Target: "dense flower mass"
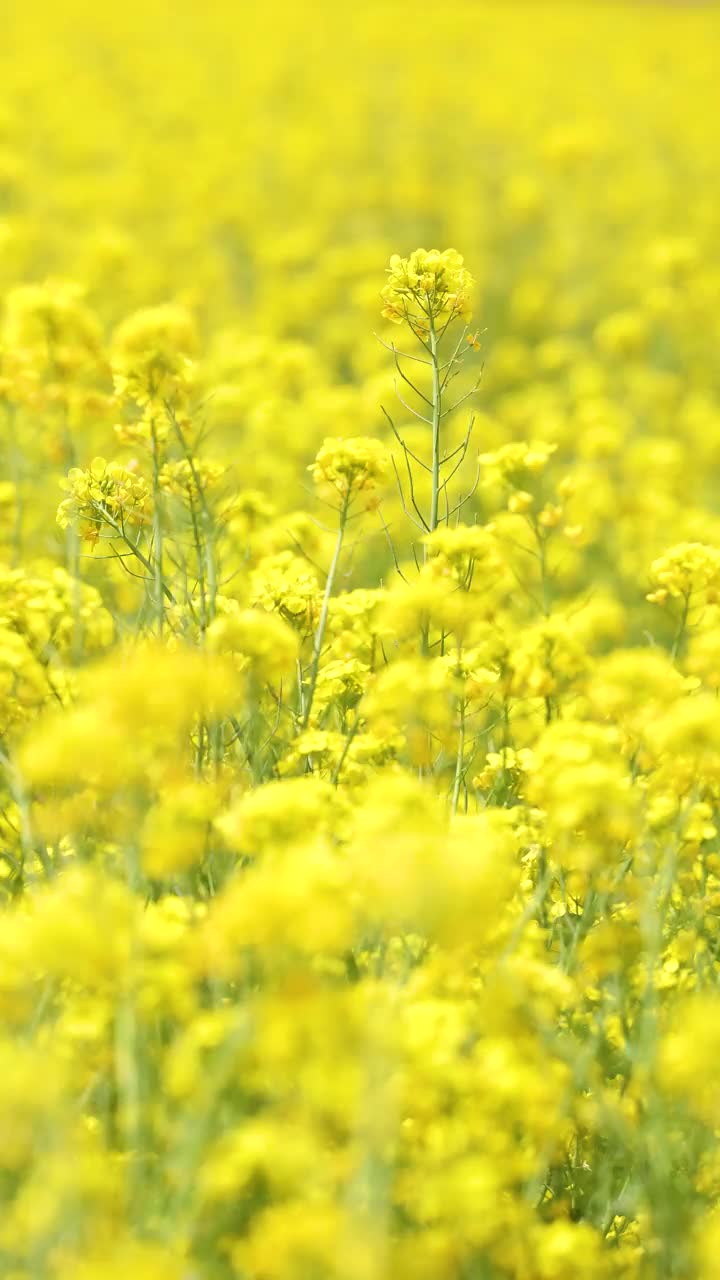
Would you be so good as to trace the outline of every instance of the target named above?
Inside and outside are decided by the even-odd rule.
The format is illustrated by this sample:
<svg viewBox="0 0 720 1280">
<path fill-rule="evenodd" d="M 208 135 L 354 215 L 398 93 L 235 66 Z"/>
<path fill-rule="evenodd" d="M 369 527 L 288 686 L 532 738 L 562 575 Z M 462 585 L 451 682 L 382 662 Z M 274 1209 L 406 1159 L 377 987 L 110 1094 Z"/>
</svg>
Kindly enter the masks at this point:
<svg viewBox="0 0 720 1280">
<path fill-rule="evenodd" d="M 381 294 L 383 302 L 382 316 L 396 323 L 408 322 L 413 327 L 423 332 L 445 315 L 444 324 L 459 316 L 468 321 L 471 317 L 471 297 L 474 280 L 463 264 L 463 257 L 452 248 L 444 251 L 417 249 L 408 258 L 392 255 L 388 272 L 389 279 Z"/>
<path fill-rule="evenodd" d="M 318 488 L 322 491 L 328 490 L 343 503 L 349 503 L 362 492 L 374 490 L 387 473 L 389 462 L 382 444 L 373 438 L 352 439 L 326 439 L 317 454 L 315 461 L 309 469 Z"/>
<path fill-rule="evenodd" d="M 716 1280 L 720 1270 L 720 247 L 720 162 L 714 117 L 720 31 L 713 5 L 449 0 L 447 5 L 180 3 L 28 0 L 3 12 L 0 90 L 0 1278 L 26 1280 Z"/>
</svg>

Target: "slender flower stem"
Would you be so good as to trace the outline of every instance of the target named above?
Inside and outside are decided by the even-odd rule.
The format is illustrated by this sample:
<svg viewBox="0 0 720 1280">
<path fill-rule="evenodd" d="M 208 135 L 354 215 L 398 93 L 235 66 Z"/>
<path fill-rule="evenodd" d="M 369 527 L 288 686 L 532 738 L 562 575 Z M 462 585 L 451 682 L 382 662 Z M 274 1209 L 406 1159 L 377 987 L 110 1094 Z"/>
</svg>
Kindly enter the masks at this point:
<svg viewBox="0 0 720 1280">
<path fill-rule="evenodd" d="M 301 727 L 304 731 L 309 723 L 317 681 L 330 600 L 342 548 L 349 510 L 351 492 L 348 488 L 341 509 L 336 544 L 327 577 L 320 615 L 315 635 L 308 688 Z"/>
<path fill-rule="evenodd" d="M 686 592 L 684 596 L 683 607 L 677 625 L 671 648 L 671 657 L 674 662 L 681 656 L 688 620 L 690 605 L 690 593 Z"/>
<path fill-rule="evenodd" d="M 153 537 L 155 549 L 154 558 L 155 602 L 159 635 L 162 636 L 164 625 L 164 591 L 162 561 L 163 557 L 163 538 L 162 519 L 160 503 L 159 462 L 158 442 L 154 421 L 151 425 L 152 441 L 153 487 Z"/>
<path fill-rule="evenodd" d="M 201 636 L 203 643 L 207 627 L 216 617 L 217 587 L 217 570 L 215 554 L 215 528 L 213 516 L 192 448 L 172 404 L 165 402 L 166 414 L 174 430 L 188 464 L 198 497 L 200 512 L 196 512 L 192 495 L 190 499 L 191 518 L 197 561 L 198 580 L 201 597 Z M 223 756 L 223 727 L 221 721 L 216 720 L 206 725 L 212 763 L 217 773 Z M 198 754 L 202 755 L 202 726 L 200 726 L 198 741 Z"/>
<path fill-rule="evenodd" d="M 148 559 L 135 543 L 131 540 L 118 522 L 107 512 L 107 511 L 103 510 L 100 513 L 102 518 L 123 542 L 151 576 L 156 577 L 156 565 Z M 176 597 L 161 577 L 161 584 L 163 593 L 168 601 L 172 604 L 176 604 Z"/>
<path fill-rule="evenodd" d="M 208 623 L 208 616 L 205 575 L 206 563 L 198 519 L 192 494 L 189 497 L 189 507 L 197 567 L 197 578 L 200 600 L 199 618 L 201 645 L 204 644 Z"/>
<path fill-rule="evenodd" d="M 440 431 L 442 412 L 442 394 L 438 350 L 438 336 L 436 331 L 434 318 L 431 312 L 429 317 L 430 337 L 430 351 L 432 366 L 432 450 L 431 473 L 431 505 L 428 531 L 432 532 L 438 525 L 440 486 Z"/>
<path fill-rule="evenodd" d="M 546 618 L 550 616 L 549 581 L 548 573 L 546 540 L 536 522 L 533 526 L 535 534 L 538 551 L 542 613 Z"/>
<path fill-rule="evenodd" d="M 217 582 L 217 573 L 214 550 L 214 522 L 192 449 L 177 415 L 171 405 L 166 402 L 166 411 L 182 449 L 198 493 L 202 513 L 205 537 L 204 550 L 205 566 L 208 594 L 208 623 L 214 619 L 216 610 Z"/>
<path fill-rule="evenodd" d="M 459 727 L 455 774 L 454 779 L 451 806 L 452 816 L 456 814 L 458 806 L 460 792 L 463 776 L 466 726 L 465 721 L 465 701 L 461 698 L 459 702 Z"/>
</svg>

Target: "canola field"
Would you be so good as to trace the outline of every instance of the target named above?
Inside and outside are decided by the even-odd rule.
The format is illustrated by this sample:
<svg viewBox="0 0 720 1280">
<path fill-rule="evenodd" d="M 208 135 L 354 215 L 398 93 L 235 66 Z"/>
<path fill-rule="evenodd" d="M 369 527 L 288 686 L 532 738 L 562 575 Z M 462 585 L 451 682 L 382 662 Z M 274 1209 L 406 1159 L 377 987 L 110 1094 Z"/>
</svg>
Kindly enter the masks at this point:
<svg viewBox="0 0 720 1280">
<path fill-rule="evenodd" d="M 0 1277 L 17 1280 L 718 1280 L 720 1257 L 720 154 L 716 116 L 720 15 L 715 5 L 450 1 L 442 5 L 129 0 L 117 7 L 35 0 L 3 9 L 0 81 Z"/>
</svg>

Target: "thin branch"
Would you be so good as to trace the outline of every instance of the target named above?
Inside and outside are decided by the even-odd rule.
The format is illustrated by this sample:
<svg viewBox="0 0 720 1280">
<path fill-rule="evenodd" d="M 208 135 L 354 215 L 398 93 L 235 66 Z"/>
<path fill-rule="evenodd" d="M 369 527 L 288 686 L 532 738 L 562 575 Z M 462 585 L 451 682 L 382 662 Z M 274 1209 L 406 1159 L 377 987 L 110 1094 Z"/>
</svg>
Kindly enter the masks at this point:
<svg viewBox="0 0 720 1280">
<path fill-rule="evenodd" d="M 406 359 L 417 362 L 427 367 L 431 367 L 431 362 L 412 354 L 401 351 L 392 344 L 387 344 L 377 333 L 373 333 L 375 337 L 385 349 L 393 353 L 396 353 Z"/>
<path fill-rule="evenodd" d="M 478 458 L 478 465 L 474 482 L 470 489 L 458 502 L 452 509 L 450 513 L 451 517 L 457 511 L 459 511 L 462 506 L 473 497 L 478 487 L 480 475 L 480 463 Z"/>
<path fill-rule="evenodd" d="M 429 531 L 429 527 L 416 501 L 414 487 L 414 480 L 409 460 L 409 450 L 404 445 L 404 454 L 410 490 L 410 494 L 413 507 L 423 526 Z"/>
<path fill-rule="evenodd" d="M 134 578 L 144 582 L 152 581 L 152 578 L 135 572 L 123 563 L 125 557 L 118 555 L 116 556 L 121 562 L 121 566 L 126 573 Z M 102 557 L 106 559 L 111 557 Z"/>
<path fill-rule="evenodd" d="M 432 420 L 428 419 L 418 411 L 413 408 L 406 402 L 400 393 L 398 387 L 396 378 L 394 381 L 394 388 L 397 398 L 403 407 L 418 420 L 429 426 L 432 426 Z"/>
<path fill-rule="evenodd" d="M 443 410 L 443 417 L 453 412 L 469 399 L 476 394 L 480 385 L 479 381 L 474 384 L 472 388 L 449 407 Z"/>
<path fill-rule="evenodd" d="M 87 558 L 95 561 L 130 558 L 133 554 L 129 551 L 122 553 L 116 550 L 108 555 L 96 555 L 92 552 L 88 553 L 78 553 L 78 558 Z M 104 539 L 107 542 L 112 539 Z"/>
<path fill-rule="evenodd" d="M 467 456 L 467 447 L 461 454 L 458 460 L 453 467 L 446 479 L 446 483 L 449 483 L 463 464 Z"/>
<path fill-rule="evenodd" d="M 441 383 L 441 392 L 444 392 L 449 381 L 453 369 L 455 365 L 462 365 L 463 361 L 458 359 L 461 348 L 469 327 L 465 325 L 451 357 L 441 369 L 447 369 L 447 372 Z"/>
<path fill-rule="evenodd" d="M 400 365 L 396 351 L 394 351 L 394 360 L 397 371 L 400 376 L 419 398 L 423 400 L 428 406 L 432 408 L 432 401 L 419 389 L 415 385 L 407 376 Z"/>
<path fill-rule="evenodd" d="M 356 717 L 344 744 L 341 754 L 332 776 L 331 781 L 332 785 L 337 786 L 339 782 L 340 776 L 352 743 L 359 729 L 360 723 L 360 716 L 356 712 Z"/>
<path fill-rule="evenodd" d="M 474 425 L 475 419 L 473 414 L 470 419 L 466 433 L 463 442 L 453 450 L 441 459 L 441 465 L 445 465 L 448 462 L 460 452 L 466 453 L 468 448 L 470 439 Z"/>
<path fill-rule="evenodd" d="M 319 502 L 337 514 L 338 510 L 338 506 L 332 502 L 323 498 L 310 487 L 304 483 L 301 483 L 300 486 L 305 494 L 306 494 L 311 498 Z M 328 530 L 332 532 L 335 530 Z"/>
<path fill-rule="evenodd" d="M 431 468 L 408 447 L 402 437 L 399 433 L 390 415 L 385 408 L 381 405 L 381 410 L 388 422 L 396 438 L 400 444 L 419 466 L 429 473 L 431 472 Z"/>
<path fill-rule="evenodd" d="M 440 330 L 437 331 L 438 340 L 441 340 L 445 335 L 450 325 L 455 319 L 458 313 L 453 310 L 449 312 L 447 320 Z M 467 331 L 468 326 L 465 323 L 460 341 L 463 339 Z"/>
<path fill-rule="evenodd" d="M 391 455 L 391 460 L 395 474 L 402 508 L 404 513 L 414 526 L 421 530 L 426 529 L 424 523 L 420 524 L 407 507 L 405 500 L 404 492 L 395 460 L 393 455 Z"/>
<path fill-rule="evenodd" d="M 325 578 L 327 571 L 315 562 L 305 550 L 299 540 L 288 530 L 286 530 L 287 535 L 298 550 L 301 556 L 319 573 Z"/>
<path fill-rule="evenodd" d="M 391 535 L 390 530 L 379 507 L 377 511 L 381 524 L 387 538 L 390 548 L 395 568 L 402 580 L 407 583 L 407 579 L 401 569 L 398 560 L 395 547 Z"/>
</svg>

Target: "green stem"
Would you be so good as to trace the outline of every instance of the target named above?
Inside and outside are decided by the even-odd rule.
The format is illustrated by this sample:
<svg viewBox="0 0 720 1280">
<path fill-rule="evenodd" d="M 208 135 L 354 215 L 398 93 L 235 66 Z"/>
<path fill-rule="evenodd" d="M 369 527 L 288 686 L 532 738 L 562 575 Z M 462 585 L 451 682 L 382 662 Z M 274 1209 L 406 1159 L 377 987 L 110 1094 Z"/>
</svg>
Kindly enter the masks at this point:
<svg viewBox="0 0 720 1280">
<path fill-rule="evenodd" d="M 330 600 L 342 548 L 347 521 L 350 501 L 350 490 L 349 488 L 340 511 L 340 519 L 335 548 L 327 577 L 320 615 L 314 641 L 309 684 L 305 703 L 301 729 L 305 730 L 309 723 L 317 681 Z"/>
<path fill-rule="evenodd" d="M 215 561 L 213 536 L 214 524 L 212 515 L 199 474 L 191 447 L 180 422 L 172 406 L 166 402 L 166 411 L 182 449 L 196 487 L 201 507 L 205 529 L 205 568 L 208 592 L 208 622 L 215 618 L 217 590 L 217 574 Z"/>
<path fill-rule="evenodd" d="M 432 451 L 431 474 L 431 504 L 429 524 L 429 532 L 433 531 L 437 528 L 438 520 L 440 489 L 440 431 L 442 411 L 442 395 L 438 351 L 438 339 L 433 315 L 431 313 L 429 319 L 430 335 L 430 351 L 432 366 Z"/>
<path fill-rule="evenodd" d="M 463 775 L 466 725 L 465 718 L 465 701 L 461 698 L 459 702 L 459 709 L 460 719 L 455 772 L 451 805 L 451 812 L 454 817 L 457 811 L 460 791 Z"/>
<path fill-rule="evenodd" d="M 687 626 L 690 604 L 690 593 L 686 592 L 684 596 L 683 610 L 679 619 L 671 649 L 671 658 L 675 662 L 681 654 Z"/>
<path fill-rule="evenodd" d="M 154 557 L 155 601 L 159 637 L 162 637 L 164 625 L 164 589 L 162 563 L 163 555 L 163 537 L 161 507 L 160 503 L 159 458 L 157 435 L 154 420 L 151 426 L 153 476 L 153 539 L 155 548 Z"/>
<path fill-rule="evenodd" d="M 156 567 L 126 534 L 123 529 L 103 507 L 95 507 L 103 519 L 129 549 L 152 577 L 156 577 Z M 162 591 L 168 601 L 172 604 L 176 604 L 176 599 L 173 593 L 161 579 Z"/>
<path fill-rule="evenodd" d="M 357 710 L 355 720 L 347 734 L 345 742 L 339 759 L 332 776 L 331 781 L 334 786 L 338 786 L 343 768 L 353 741 L 360 727 L 360 714 Z"/>
<path fill-rule="evenodd" d="M 189 495 L 189 506 L 197 564 L 198 582 L 200 597 L 200 622 L 201 644 L 204 644 L 205 636 L 208 624 L 208 618 L 205 577 L 206 563 L 198 521 L 192 494 Z"/>
</svg>

